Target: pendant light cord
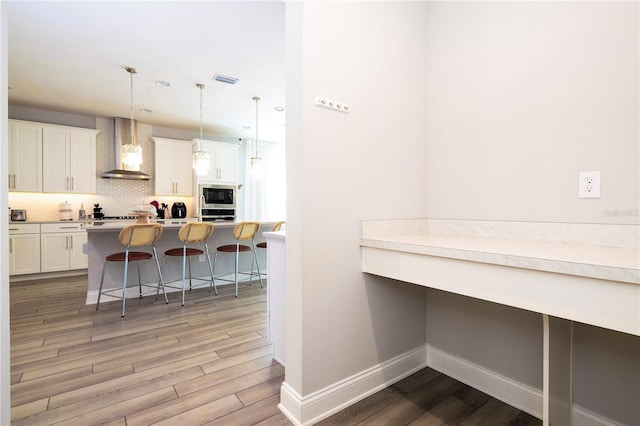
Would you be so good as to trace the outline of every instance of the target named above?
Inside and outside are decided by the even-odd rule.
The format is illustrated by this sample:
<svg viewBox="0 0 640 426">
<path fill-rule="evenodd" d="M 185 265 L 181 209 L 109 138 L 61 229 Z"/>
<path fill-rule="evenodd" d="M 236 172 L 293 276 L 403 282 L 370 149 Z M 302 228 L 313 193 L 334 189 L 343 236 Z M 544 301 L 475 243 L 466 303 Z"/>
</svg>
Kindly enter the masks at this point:
<svg viewBox="0 0 640 426">
<path fill-rule="evenodd" d="M 261 98 L 256 96 L 252 98 L 255 100 L 256 104 L 256 128 L 255 147 L 255 157 L 258 158 L 258 104 Z"/>
<path fill-rule="evenodd" d="M 131 67 L 127 67 L 126 69 L 130 74 L 130 121 L 131 141 L 132 145 L 136 145 L 136 138 L 134 134 L 133 101 L 133 74 L 137 73 L 136 69 Z"/>
<path fill-rule="evenodd" d="M 204 84 L 198 83 L 197 86 L 200 90 L 200 136 L 199 151 L 202 151 L 203 128 L 203 108 L 202 104 Z"/>
</svg>

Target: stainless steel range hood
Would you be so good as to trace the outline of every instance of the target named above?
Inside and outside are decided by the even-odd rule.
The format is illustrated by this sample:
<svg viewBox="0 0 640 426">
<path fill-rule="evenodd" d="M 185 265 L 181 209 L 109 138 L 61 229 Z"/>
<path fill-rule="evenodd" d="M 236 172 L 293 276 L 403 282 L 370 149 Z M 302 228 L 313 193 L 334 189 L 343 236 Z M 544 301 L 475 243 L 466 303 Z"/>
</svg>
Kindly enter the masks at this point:
<svg viewBox="0 0 640 426">
<path fill-rule="evenodd" d="M 121 146 L 124 144 L 130 143 L 131 135 L 131 119 L 116 117 L 114 120 L 115 135 L 114 142 L 114 149 L 115 153 L 114 158 L 114 163 L 115 169 L 107 172 L 102 175 L 103 178 L 138 180 L 149 180 L 151 176 L 139 171 L 134 171 L 124 170 L 121 160 Z M 137 124 L 135 120 L 133 121 L 134 129 L 134 133 L 137 133 Z"/>
</svg>

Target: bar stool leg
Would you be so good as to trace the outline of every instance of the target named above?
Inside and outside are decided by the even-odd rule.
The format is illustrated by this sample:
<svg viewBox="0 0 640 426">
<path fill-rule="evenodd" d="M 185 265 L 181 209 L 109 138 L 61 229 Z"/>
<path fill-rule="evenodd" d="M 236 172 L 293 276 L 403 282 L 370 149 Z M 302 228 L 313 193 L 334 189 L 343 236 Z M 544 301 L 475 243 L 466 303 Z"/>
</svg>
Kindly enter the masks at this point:
<svg viewBox="0 0 640 426">
<path fill-rule="evenodd" d="M 168 304 L 168 300 L 164 286 L 164 284 L 161 270 L 160 265 L 158 260 L 157 251 L 155 245 L 153 245 L 152 249 L 159 276 L 159 284 L 162 288 L 163 293 L 165 301 L 165 304 Z"/>
<path fill-rule="evenodd" d="M 238 283 L 239 255 L 239 244 L 237 244 L 235 255 L 235 296 L 237 299 L 238 295 Z"/>
<path fill-rule="evenodd" d="M 188 256 L 188 260 L 189 278 L 189 289 L 191 292 L 192 288 L 192 280 L 191 263 L 191 256 Z"/>
<path fill-rule="evenodd" d="M 100 301 L 103 284 L 104 277 L 107 263 L 106 259 L 103 265 L 103 271 L 102 271 L 100 284 L 97 302 L 96 306 L 96 310 L 98 310 Z"/>
<path fill-rule="evenodd" d="M 182 306 L 184 306 L 185 302 L 185 280 L 186 260 L 186 243 L 183 248 L 182 269 Z"/>
<path fill-rule="evenodd" d="M 122 307 L 122 312 L 121 317 L 124 317 L 125 315 L 126 293 L 127 283 L 128 268 L 129 262 L 128 256 L 129 258 L 129 253 L 127 249 L 125 256 L 124 272 L 123 281 L 123 286 Z"/>
<path fill-rule="evenodd" d="M 253 243 L 253 250 L 254 258 L 256 265 L 258 273 L 258 277 L 260 282 L 261 288 L 265 288 L 263 286 L 262 276 L 260 270 L 259 264 L 257 256 L 257 251 L 255 245 L 255 243 Z M 252 272 L 253 270 L 253 263 L 252 265 Z"/>
<path fill-rule="evenodd" d="M 205 251 L 209 268 L 210 269 L 211 279 L 211 283 L 210 287 L 209 292 L 211 292 L 211 287 L 213 287 L 215 291 L 215 295 L 217 295 L 218 294 L 216 284 L 215 286 L 214 277 L 214 271 L 211 262 L 208 246 L 205 240 L 204 248 L 205 246 Z"/>
<path fill-rule="evenodd" d="M 139 298 L 142 299 L 142 295 L 141 280 L 140 265 L 139 261 L 136 261 L 137 270 L 138 274 L 139 292 Z"/>
</svg>

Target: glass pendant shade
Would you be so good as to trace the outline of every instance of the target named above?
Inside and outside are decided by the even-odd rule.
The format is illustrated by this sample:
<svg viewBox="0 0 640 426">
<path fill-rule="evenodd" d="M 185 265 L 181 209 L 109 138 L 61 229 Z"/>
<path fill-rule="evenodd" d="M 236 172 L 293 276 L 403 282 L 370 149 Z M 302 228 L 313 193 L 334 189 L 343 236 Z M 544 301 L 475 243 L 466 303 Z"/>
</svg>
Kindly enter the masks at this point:
<svg viewBox="0 0 640 426">
<path fill-rule="evenodd" d="M 208 152 L 202 150 L 203 126 L 203 118 L 202 95 L 205 85 L 197 82 L 196 87 L 198 87 L 200 91 L 200 131 L 199 148 L 193 154 L 193 168 L 197 176 L 205 176 L 208 174 L 210 167 L 210 157 Z"/>
<path fill-rule="evenodd" d="M 121 146 L 121 159 L 123 166 L 125 170 L 134 171 L 140 171 L 140 166 L 142 162 L 142 150 L 140 145 L 135 144 L 125 144 Z"/>
<path fill-rule="evenodd" d="M 142 163 L 142 150 L 141 146 L 137 144 L 137 127 L 133 115 L 133 75 L 137 72 L 135 68 L 127 67 L 126 70 L 130 75 L 130 129 L 131 143 L 122 145 L 121 148 L 120 156 L 123 168 L 128 171 L 140 171 L 140 166 Z"/>
<path fill-rule="evenodd" d="M 195 151 L 193 154 L 193 167 L 197 176 L 205 176 L 208 174 L 210 167 L 210 160 L 209 153 L 205 151 Z"/>
<path fill-rule="evenodd" d="M 252 178 L 253 179 L 257 180 L 262 179 L 264 172 L 264 168 L 263 159 L 260 157 L 252 157 L 250 160 L 250 174 Z"/>
</svg>

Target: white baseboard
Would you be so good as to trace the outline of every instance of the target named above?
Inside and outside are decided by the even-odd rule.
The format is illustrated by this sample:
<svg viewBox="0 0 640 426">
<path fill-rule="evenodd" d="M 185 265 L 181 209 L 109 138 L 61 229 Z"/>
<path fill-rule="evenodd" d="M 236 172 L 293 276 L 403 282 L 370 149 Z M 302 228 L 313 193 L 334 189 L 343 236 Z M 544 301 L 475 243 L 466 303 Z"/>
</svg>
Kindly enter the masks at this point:
<svg viewBox="0 0 640 426">
<path fill-rule="evenodd" d="M 386 362 L 370 368 L 341 381 L 303 397 L 285 381 L 281 388 L 281 401 L 278 407 L 293 424 L 301 426 L 312 425 L 365 398 L 370 395 L 383 389 L 427 366 L 477 389 L 516 408 L 541 419 L 542 415 L 543 399 L 541 390 L 523 384 L 463 359 L 437 349 L 429 345 L 424 345 L 400 355 Z M 615 422 L 574 404 L 573 409 L 573 426 L 619 426 Z"/>
<path fill-rule="evenodd" d="M 619 426 L 619 424 L 612 421 L 592 412 L 574 404 L 572 416 L 573 416 L 572 421 L 573 425 L 580 426 Z"/>
<path fill-rule="evenodd" d="M 280 410 L 296 425 L 311 425 L 389 386 L 421 369 L 426 367 L 426 344 L 383 363 L 370 368 L 320 390 L 303 397 L 286 382 L 281 385 L 281 401 L 279 405 Z"/>
<path fill-rule="evenodd" d="M 460 358 L 427 345 L 427 365 L 432 368 L 498 399 L 512 406 L 541 419 L 543 406 L 542 391 L 520 383 L 487 369 Z"/>
<path fill-rule="evenodd" d="M 438 371 L 477 389 L 518 409 L 528 413 L 542 420 L 543 400 L 542 391 L 538 389 L 528 386 L 460 358 L 427 345 L 427 365 Z M 572 424 L 578 426 L 618 426 L 615 422 L 574 404 L 572 415 Z"/>
</svg>

